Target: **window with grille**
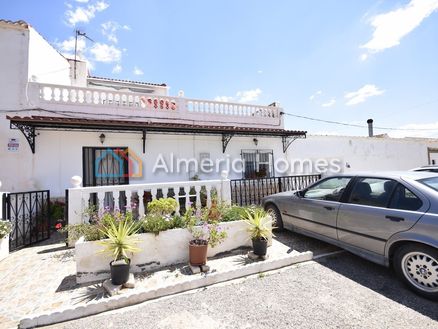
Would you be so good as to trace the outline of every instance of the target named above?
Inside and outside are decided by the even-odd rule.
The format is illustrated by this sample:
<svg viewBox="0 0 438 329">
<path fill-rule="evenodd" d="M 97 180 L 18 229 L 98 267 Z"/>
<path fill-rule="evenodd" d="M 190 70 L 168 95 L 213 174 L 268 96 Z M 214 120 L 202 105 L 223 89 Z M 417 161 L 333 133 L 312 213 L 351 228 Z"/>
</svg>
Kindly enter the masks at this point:
<svg viewBox="0 0 438 329">
<path fill-rule="evenodd" d="M 244 163 L 243 168 L 243 177 L 248 179 L 257 178 L 265 178 L 274 176 L 273 161 L 273 150 L 242 150 L 241 155 Z"/>
</svg>

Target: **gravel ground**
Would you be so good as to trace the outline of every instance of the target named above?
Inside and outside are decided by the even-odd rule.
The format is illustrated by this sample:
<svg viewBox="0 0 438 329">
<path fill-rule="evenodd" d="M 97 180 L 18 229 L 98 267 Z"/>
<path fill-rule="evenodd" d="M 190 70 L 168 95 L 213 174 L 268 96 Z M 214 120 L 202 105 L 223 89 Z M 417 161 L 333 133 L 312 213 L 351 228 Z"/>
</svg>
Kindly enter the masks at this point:
<svg viewBox="0 0 438 329">
<path fill-rule="evenodd" d="M 152 328 L 163 329 L 190 328 L 194 329 L 245 328 L 364 328 L 438 328 L 438 303 L 429 301 L 415 295 L 409 291 L 396 279 L 391 271 L 344 252 L 334 256 L 323 258 L 315 262 L 300 264 L 282 271 L 254 277 L 228 284 L 215 286 L 193 293 L 182 294 L 95 316 L 53 326 L 50 328 Z"/>
</svg>

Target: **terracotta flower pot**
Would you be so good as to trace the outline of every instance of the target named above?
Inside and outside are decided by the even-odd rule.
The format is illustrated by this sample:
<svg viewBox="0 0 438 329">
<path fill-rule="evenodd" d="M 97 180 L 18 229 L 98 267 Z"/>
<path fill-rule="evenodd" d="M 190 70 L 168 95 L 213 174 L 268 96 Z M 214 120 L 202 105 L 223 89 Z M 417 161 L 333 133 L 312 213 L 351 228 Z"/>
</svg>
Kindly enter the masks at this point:
<svg viewBox="0 0 438 329">
<path fill-rule="evenodd" d="M 194 266 L 198 266 L 205 265 L 207 261 L 207 257 L 208 243 L 206 240 L 192 240 L 189 244 L 189 260 L 190 264 Z"/>
</svg>

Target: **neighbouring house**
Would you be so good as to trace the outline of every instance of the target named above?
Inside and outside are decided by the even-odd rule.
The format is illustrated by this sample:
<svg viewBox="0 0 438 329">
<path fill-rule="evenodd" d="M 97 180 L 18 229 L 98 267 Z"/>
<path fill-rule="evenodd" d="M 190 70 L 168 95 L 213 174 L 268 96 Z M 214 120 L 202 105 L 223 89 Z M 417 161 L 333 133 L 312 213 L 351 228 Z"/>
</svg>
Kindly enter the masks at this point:
<svg viewBox="0 0 438 329">
<path fill-rule="evenodd" d="M 0 179 L 4 192 L 50 189 L 52 197 L 63 197 L 67 188 L 71 187 L 71 176 L 82 176 L 84 186 L 133 184 L 219 178 L 221 170 L 200 171 L 189 164 L 179 170 L 164 170 L 178 159 L 204 160 L 208 167 L 215 165 L 216 160 L 243 160 L 241 170 L 230 171 L 229 177 L 234 179 L 284 176 L 302 172 L 303 168 L 283 172 L 273 162 L 305 159 L 313 161 L 317 159 L 337 160 L 340 170 L 393 169 L 407 169 L 433 162 L 437 158 L 438 142 L 434 140 L 330 136 L 307 136 L 301 129 L 289 130 L 284 127 L 283 110 L 276 102 L 267 106 L 188 98 L 181 92 L 172 96 L 167 85 L 90 76 L 85 62 L 64 57 L 27 23 L 23 21 L 15 22 L 0 20 L 0 42 L 2 49 L 0 56 L 0 151 Z"/>
</svg>

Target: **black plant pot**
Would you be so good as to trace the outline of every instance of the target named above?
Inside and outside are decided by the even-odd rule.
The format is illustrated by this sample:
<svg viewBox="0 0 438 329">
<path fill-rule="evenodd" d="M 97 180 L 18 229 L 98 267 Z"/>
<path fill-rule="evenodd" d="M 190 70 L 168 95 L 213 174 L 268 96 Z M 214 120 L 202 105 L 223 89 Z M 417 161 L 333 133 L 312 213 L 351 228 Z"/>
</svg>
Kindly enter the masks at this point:
<svg viewBox="0 0 438 329">
<path fill-rule="evenodd" d="M 265 256 L 267 252 L 268 240 L 263 238 L 257 238 L 252 240 L 253 246 L 253 251 L 255 255 L 261 256 Z"/>
<path fill-rule="evenodd" d="M 112 284 L 117 285 L 121 285 L 125 283 L 129 280 L 130 266 L 130 259 L 128 259 L 128 263 L 126 264 L 121 264 L 113 265 L 114 261 L 110 262 L 111 278 L 111 280 Z"/>
</svg>

